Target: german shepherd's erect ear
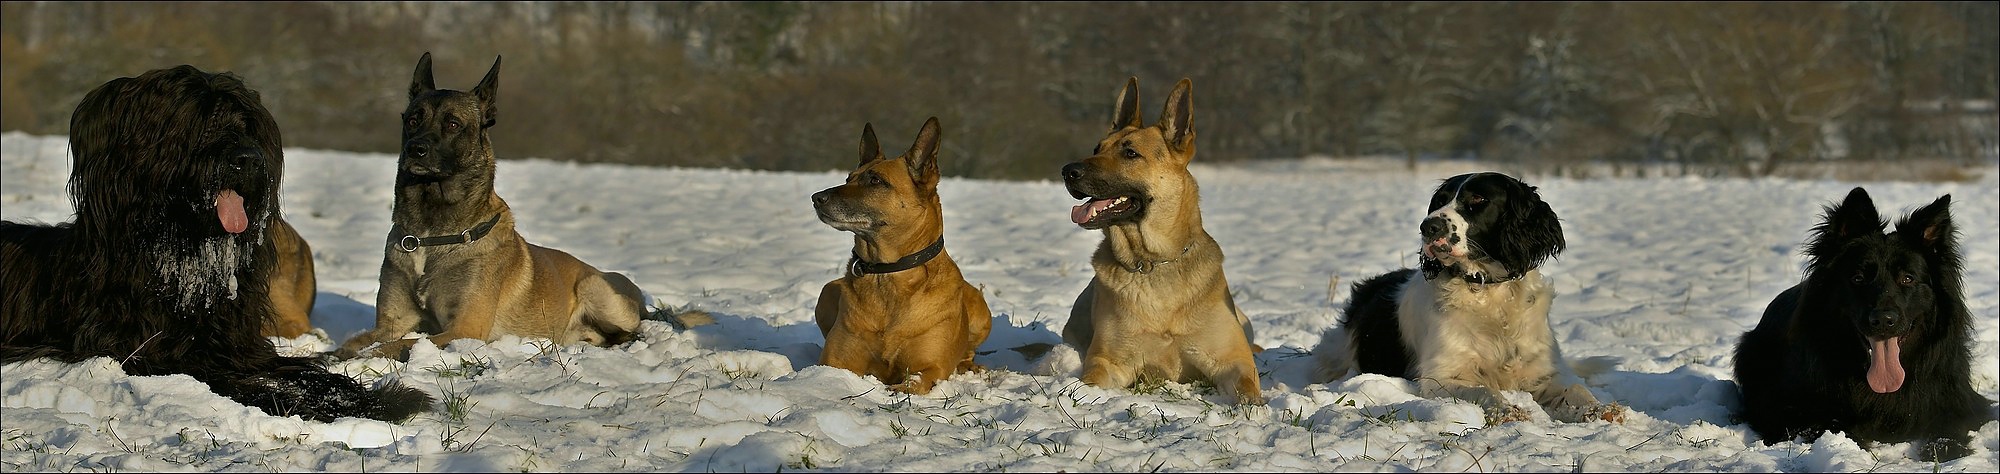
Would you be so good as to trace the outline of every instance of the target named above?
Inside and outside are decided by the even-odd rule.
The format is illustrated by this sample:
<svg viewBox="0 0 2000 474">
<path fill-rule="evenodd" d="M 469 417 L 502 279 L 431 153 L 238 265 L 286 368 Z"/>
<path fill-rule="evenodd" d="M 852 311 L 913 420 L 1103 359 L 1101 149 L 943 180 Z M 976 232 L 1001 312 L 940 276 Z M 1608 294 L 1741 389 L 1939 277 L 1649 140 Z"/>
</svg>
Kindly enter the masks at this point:
<svg viewBox="0 0 2000 474">
<path fill-rule="evenodd" d="M 1195 134 L 1192 125 L 1191 79 L 1183 78 L 1177 84 L 1170 94 L 1160 117 L 1155 126 L 1159 128 L 1166 143 L 1177 151 L 1176 156 L 1192 159 L 1194 152 L 1194 142 Z"/>
<path fill-rule="evenodd" d="M 878 138 L 872 128 L 872 123 L 865 123 L 860 145 L 859 156 L 860 154 L 859 164 L 864 166 L 871 162 L 885 158 L 880 151 L 880 146 Z"/>
<path fill-rule="evenodd" d="M 1137 128 L 1143 126 L 1140 117 L 1139 102 L 1136 76 L 1128 78 L 1128 82 L 1120 92 L 1115 102 L 1117 105 L 1114 110 L 1110 130 L 1114 132 L 1128 127 Z"/>
<path fill-rule="evenodd" d="M 924 123 L 911 147 L 904 155 L 910 176 L 918 189 L 935 191 L 940 178 L 937 156 L 941 135 L 939 120 L 935 117 L 931 117 Z"/>
<path fill-rule="evenodd" d="M 417 64 L 409 91 L 409 98 L 414 99 L 425 93 L 435 90 L 432 69 L 431 53 L 425 52 Z"/>
<path fill-rule="evenodd" d="M 497 97 L 498 75 L 501 63 L 501 57 L 496 55 L 496 60 L 482 80 L 472 91 L 479 100 L 482 114 L 482 129 L 491 128 L 497 123 Z"/>
</svg>

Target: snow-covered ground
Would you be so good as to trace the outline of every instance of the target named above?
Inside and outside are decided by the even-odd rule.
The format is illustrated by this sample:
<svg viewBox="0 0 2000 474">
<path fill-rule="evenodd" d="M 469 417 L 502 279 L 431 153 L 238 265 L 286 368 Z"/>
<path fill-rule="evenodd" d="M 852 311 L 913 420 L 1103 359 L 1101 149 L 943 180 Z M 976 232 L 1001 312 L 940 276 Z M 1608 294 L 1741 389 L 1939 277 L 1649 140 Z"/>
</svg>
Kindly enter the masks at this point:
<svg viewBox="0 0 2000 474">
<path fill-rule="evenodd" d="M 38 361 L 0 366 L 0 469 L 8 470 L 345 471 L 1055 471 L 1402 471 L 1995 471 L 2000 410 L 1975 435 L 1975 455 L 1939 465 L 1914 461 L 1909 443 L 1863 448 L 1842 434 L 1764 447 L 1732 416 L 1731 350 L 1771 298 L 1800 277 L 1799 244 L 1825 205 L 1862 183 L 1886 213 L 1900 214 L 1949 192 L 1965 252 L 1965 292 L 1975 318 L 1974 385 L 1993 399 L 2000 373 L 2000 168 L 1971 183 L 1879 183 L 1729 179 L 1577 180 L 1529 177 L 1563 219 L 1570 250 L 1544 268 L 1560 291 L 1551 316 L 1565 353 L 1609 367 L 1586 380 L 1597 396 L 1635 409 L 1627 424 L 1534 421 L 1485 426 L 1478 408 L 1461 401 L 1418 398 L 1407 381 L 1367 374 L 1322 385 L 1305 383 L 1307 353 L 1344 304 L 1352 281 L 1414 263 L 1416 224 L 1435 182 L 1472 165 L 1448 162 L 1412 174 L 1382 162 L 1314 159 L 1197 167 L 1207 228 L 1221 244 L 1233 293 L 1256 325 L 1267 407 L 1230 407 L 1210 388 L 1171 384 L 1126 390 L 1083 386 L 1075 353 L 1064 347 L 1033 363 L 1009 348 L 1032 342 L 1058 343 L 1070 304 L 1092 275 L 1086 260 L 1101 236 L 1068 223 L 1069 198 L 1058 183 L 946 179 L 941 186 L 950 251 L 969 281 L 982 287 L 997 320 L 978 361 L 992 370 L 944 381 L 929 397 L 898 395 L 872 379 L 815 364 L 822 339 L 811 320 L 814 300 L 848 257 L 851 237 L 816 221 L 807 196 L 841 181 L 852 156 L 847 147 L 826 149 L 827 173 L 794 173 L 585 165 L 538 160 L 501 162 L 497 185 L 530 241 L 572 253 L 603 269 L 625 272 L 665 306 L 707 309 L 720 323 L 683 332 L 648 320 L 642 341 L 612 348 L 556 347 L 536 340 L 460 341 L 440 350 L 422 342 L 409 364 L 379 358 L 344 362 L 334 369 L 371 381 L 388 376 L 438 396 L 436 409 L 400 425 L 352 419 L 326 424 L 270 416 L 218 396 L 187 376 L 132 377 L 103 357 L 72 365 Z M 370 326 L 388 220 L 395 156 L 292 149 L 282 197 L 287 216 L 314 248 L 319 282 L 313 334 L 278 343 L 293 352 L 321 351 Z M 68 149 L 63 137 L 0 136 L 0 217 L 16 221 L 67 222 Z"/>
</svg>

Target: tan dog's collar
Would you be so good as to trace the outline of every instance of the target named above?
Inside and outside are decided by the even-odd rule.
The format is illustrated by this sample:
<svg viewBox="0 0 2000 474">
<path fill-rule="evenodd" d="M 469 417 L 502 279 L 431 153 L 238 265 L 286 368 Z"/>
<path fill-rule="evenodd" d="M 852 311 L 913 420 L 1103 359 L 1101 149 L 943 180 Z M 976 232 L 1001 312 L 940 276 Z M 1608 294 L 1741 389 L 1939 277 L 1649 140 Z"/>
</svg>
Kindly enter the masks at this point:
<svg viewBox="0 0 2000 474">
<path fill-rule="evenodd" d="M 1126 269 L 1132 273 L 1149 274 L 1159 266 L 1170 264 L 1187 255 L 1195 244 L 1189 243 L 1178 256 L 1172 259 L 1154 260 L 1142 260 L 1134 266 Z"/>
<path fill-rule="evenodd" d="M 492 218 L 474 227 L 457 234 L 443 236 L 421 237 L 413 235 L 405 235 L 397 241 L 396 248 L 407 253 L 415 251 L 420 247 L 447 245 L 473 242 L 488 234 L 501 218 L 501 214 L 496 213 Z"/>
<path fill-rule="evenodd" d="M 857 253 L 852 256 L 848 265 L 847 272 L 849 276 L 861 276 L 869 274 L 884 274 L 898 272 L 921 266 L 942 253 L 944 246 L 944 240 L 941 235 L 935 242 L 920 251 L 893 262 L 881 263 L 866 262 Z"/>
</svg>

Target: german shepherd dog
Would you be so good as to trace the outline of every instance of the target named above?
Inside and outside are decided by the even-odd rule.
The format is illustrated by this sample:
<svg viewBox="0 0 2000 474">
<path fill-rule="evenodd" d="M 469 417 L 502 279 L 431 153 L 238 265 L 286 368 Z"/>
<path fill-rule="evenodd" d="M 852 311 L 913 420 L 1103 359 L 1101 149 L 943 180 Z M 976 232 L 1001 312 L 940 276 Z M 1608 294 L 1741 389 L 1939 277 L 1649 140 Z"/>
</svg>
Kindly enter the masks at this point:
<svg viewBox="0 0 2000 474">
<path fill-rule="evenodd" d="M 1961 265 L 1947 195 L 1907 215 L 1888 235 L 1867 192 L 1858 186 L 1839 205 L 1829 207 L 1803 251 L 1809 261 L 1803 282 L 1780 293 L 1766 309 L 1756 327 L 1743 335 L 1735 354 L 1735 376 L 1743 397 L 1742 417 L 1767 444 L 1801 437 L 1813 440 L 1826 431 L 1840 431 L 1862 443 L 1920 441 L 1919 458 L 1938 462 L 1969 455 L 1970 432 L 1987 422 L 1990 403 L 1970 386 L 1971 317 L 1961 293 Z"/>
<path fill-rule="evenodd" d="M 353 416 L 395 421 L 430 407 L 429 395 L 391 382 L 373 390 L 346 376 L 326 371 L 315 358 L 281 357 L 264 334 L 273 311 L 270 278 L 276 258 L 273 240 L 283 159 L 281 132 L 256 93 L 234 74 L 213 74 L 186 65 L 113 80 L 87 93 L 72 117 L 70 143 L 74 163 L 69 185 L 76 220 L 53 226 L 0 222 L 0 350 L 0 363 L 46 357 L 70 363 L 93 357 L 114 357 L 129 375 L 189 374 L 218 394 L 276 416 L 296 415 L 318 422 Z"/>
<path fill-rule="evenodd" d="M 973 360 L 974 351 L 989 335 L 991 314 L 980 290 L 966 282 L 944 248 L 941 204 L 936 190 L 940 177 L 938 164 L 939 122 L 934 116 L 924 124 L 911 148 L 901 156 L 885 160 L 871 124 L 864 124 L 859 167 L 850 174 L 845 183 L 811 195 L 817 217 L 833 228 L 854 233 L 855 245 L 842 277 L 825 284 L 816 306 L 815 319 L 827 342 L 820 363 L 875 377 L 895 390 L 915 394 L 928 394 L 937 383 L 956 373 L 982 370 Z"/>
<path fill-rule="evenodd" d="M 377 303 L 377 327 L 345 342 L 335 356 L 382 355 L 404 359 L 415 339 L 401 339 L 412 330 L 433 334 L 429 340 L 441 347 L 461 337 L 490 341 L 507 334 L 550 339 L 562 345 L 581 341 L 606 347 L 633 339 L 644 311 L 643 292 L 623 275 L 600 271 L 564 252 L 527 243 L 515 230 L 515 219 L 507 203 L 494 192 L 495 157 L 488 133 L 495 125 L 499 58 L 471 93 L 434 88 L 430 56 L 427 52 L 418 63 L 409 92 L 409 106 L 403 114 L 403 144 L 396 179 L 391 231 L 387 235 Z"/>
<path fill-rule="evenodd" d="M 1082 381 L 1095 386 L 1124 388 L 1143 378 L 1187 383 L 1203 379 L 1216 385 L 1224 395 L 1244 404 L 1264 404 L 1254 360 L 1253 332 L 1249 320 L 1235 305 L 1223 274 L 1223 252 L 1202 226 L 1196 181 L 1186 168 L 1196 155 L 1190 79 L 1182 79 L 1171 92 L 1159 120 L 1150 127 L 1141 122 L 1136 76 L 1119 92 L 1109 133 L 1097 145 L 1091 156 L 1065 166 L 1061 173 L 1070 196 L 1086 201 L 1070 210 L 1072 222 L 1087 230 L 1103 230 L 1104 238 L 1091 258 L 1095 276 L 1076 300 L 1062 338 L 1084 356 Z"/>
</svg>

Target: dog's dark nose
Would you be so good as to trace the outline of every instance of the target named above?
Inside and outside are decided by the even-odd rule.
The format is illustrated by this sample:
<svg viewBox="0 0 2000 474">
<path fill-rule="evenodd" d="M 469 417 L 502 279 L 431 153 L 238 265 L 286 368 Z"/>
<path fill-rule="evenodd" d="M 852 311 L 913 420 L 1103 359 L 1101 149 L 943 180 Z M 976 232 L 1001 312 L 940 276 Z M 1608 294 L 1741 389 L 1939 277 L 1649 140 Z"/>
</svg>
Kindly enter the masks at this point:
<svg viewBox="0 0 2000 474">
<path fill-rule="evenodd" d="M 1869 321 L 1871 327 L 1877 329 L 1886 329 L 1895 327 L 1899 321 L 1899 313 L 1892 311 L 1878 311 L 1870 316 Z"/>
<path fill-rule="evenodd" d="M 1428 240 L 1445 236 L 1449 231 L 1449 225 L 1445 218 L 1439 217 L 1430 217 L 1423 220 L 1420 225 L 1420 230 L 1423 237 Z"/>
<path fill-rule="evenodd" d="M 824 205 L 825 202 L 830 199 L 832 189 L 828 189 L 812 194 L 811 199 L 815 206 L 819 206 Z"/>
<path fill-rule="evenodd" d="M 413 143 L 408 145 L 407 149 L 410 156 L 420 158 L 427 156 L 428 151 L 430 147 L 428 144 L 420 143 Z"/>
<path fill-rule="evenodd" d="M 1084 164 L 1080 162 L 1076 162 L 1067 165 L 1062 168 L 1061 175 L 1066 180 L 1074 180 L 1082 178 L 1083 172 Z"/>
</svg>

